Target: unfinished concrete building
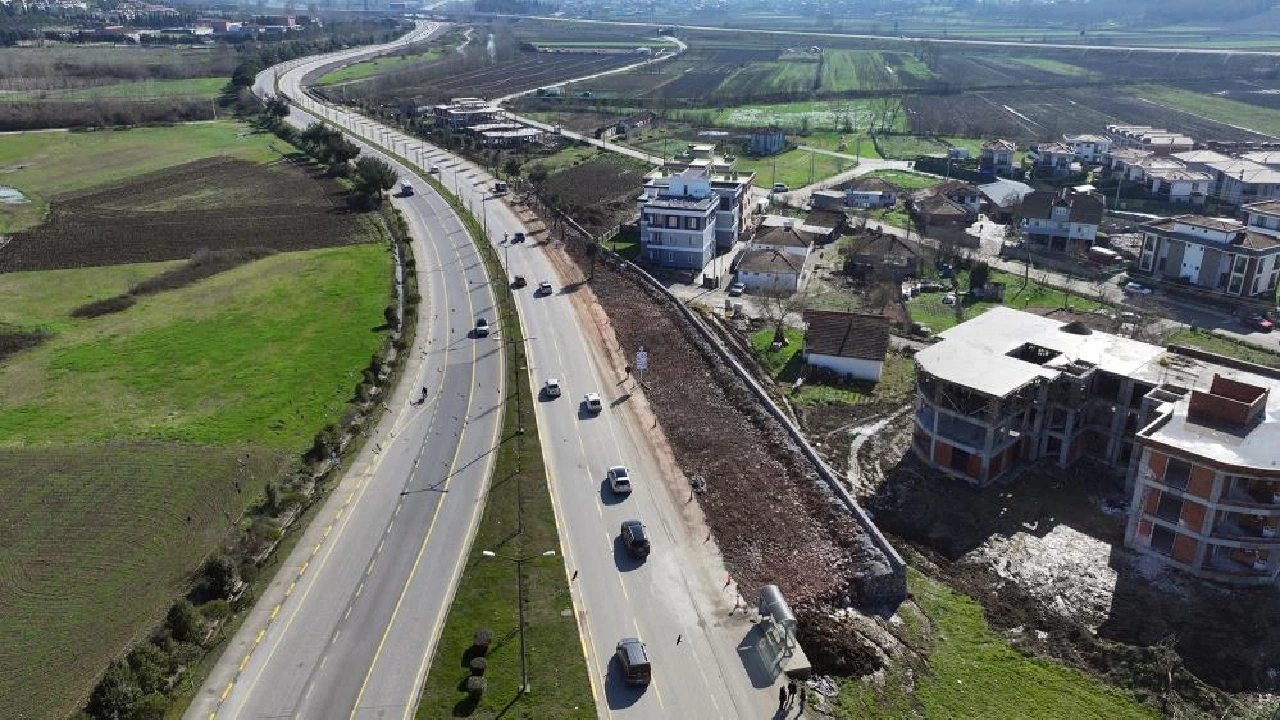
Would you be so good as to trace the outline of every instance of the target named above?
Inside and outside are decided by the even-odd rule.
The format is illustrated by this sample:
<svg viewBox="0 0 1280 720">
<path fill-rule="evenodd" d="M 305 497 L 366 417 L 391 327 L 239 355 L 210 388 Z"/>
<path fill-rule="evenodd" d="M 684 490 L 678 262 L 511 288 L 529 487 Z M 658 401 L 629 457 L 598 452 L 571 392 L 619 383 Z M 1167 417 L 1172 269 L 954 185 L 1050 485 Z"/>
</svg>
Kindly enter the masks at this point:
<svg viewBox="0 0 1280 720">
<path fill-rule="evenodd" d="M 917 353 L 917 386 L 913 448 L 918 457 L 938 470 L 981 487 L 997 481 L 1021 464 L 1045 460 L 1064 468 L 1087 456 L 1113 469 L 1134 494 L 1126 543 L 1200 575 L 1237 581 L 1274 582 L 1280 555 L 1280 485 L 1271 480 L 1280 476 L 1280 408 L 1268 408 L 1270 389 L 1280 387 L 1280 372 L 1193 351 L 1172 352 L 1160 347 L 1000 306 L 940 334 L 942 341 Z M 1266 497 L 1265 508 L 1226 509 L 1220 499 L 1233 493 L 1238 502 Z M 1200 468 L 1193 497 L 1187 497 L 1183 466 Z M 1168 458 L 1175 458 L 1174 475 L 1164 480 Z M 1253 534 L 1242 539 L 1236 531 L 1242 527 Z M 1240 524 L 1240 513 L 1258 517 Z"/>
</svg>

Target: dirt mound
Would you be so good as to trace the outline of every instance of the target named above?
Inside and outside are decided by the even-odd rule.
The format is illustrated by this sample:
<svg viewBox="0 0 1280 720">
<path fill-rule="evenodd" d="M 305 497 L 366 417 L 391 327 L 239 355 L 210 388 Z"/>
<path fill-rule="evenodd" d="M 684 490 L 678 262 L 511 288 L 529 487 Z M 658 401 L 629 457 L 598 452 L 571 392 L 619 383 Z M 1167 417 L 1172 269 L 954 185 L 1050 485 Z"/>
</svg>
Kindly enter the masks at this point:
<svg viewBox="0 0 1280 720">
<path fill-rule="evenodd" d="M 808 658 L 817 674 L 844 677 L 865 677 L 883 668 L 887 662 L 884 652 L 860 632 L 858 623 L 848 614 L 837 614 L 813 608 L 797 609 L 798 633 L 802 641 Z"/>
<path fill-rule="evenodd" d="M 349 244 L 358 236 L 358 216 L 347 211 L 344 191 L 334 182 L 318 182 L 305 167 L 288 162 L 265 165 L 216 157 L 153 173 L 108 188 L 55 200 L 45 224 L 14 236 L 11 242 L 0 250 L 0 272 L 98 266 L 191 258 L 197 251 L 248 248 L 288 251 Z"/>
</svg>

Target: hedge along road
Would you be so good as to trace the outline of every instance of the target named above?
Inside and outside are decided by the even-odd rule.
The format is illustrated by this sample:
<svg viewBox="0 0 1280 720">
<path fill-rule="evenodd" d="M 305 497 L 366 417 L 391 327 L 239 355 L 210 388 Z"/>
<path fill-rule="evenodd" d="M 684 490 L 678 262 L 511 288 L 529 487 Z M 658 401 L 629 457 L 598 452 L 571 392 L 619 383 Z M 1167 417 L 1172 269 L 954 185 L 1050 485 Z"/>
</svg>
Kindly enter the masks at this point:
<svg viewBox="0 0 1280 720">
<path fill-rule="evenodd" d="M 417 328 L 417 344 L 410 349 L 402 383 L 387 400 L 389 411 L 216 666 L 187 713 L 187 718 L 286 717 L 407 716 L 416 704 L 420 675 L 448 604 L 487 489 L 491 452 L 497 441 L 503 355 L 501 337 L 470 338 L 474 317 L 492 312 L 494 301 L 484 268 L 462 225 L 439 196 L 425 192 L 393 201 L 404 215 L 412 234 L 418 284 L 424 298 Z M 426 25 L 397 42 L 417 40 L 436 29 Z M 296 109 L 289 122 L 305 126 L 314 118 Z M 394 675 L 385 682 L 374 682 L 373 667 Z M 259 82 L 274 82 L 274 72 L 267 71 Z M 414 405 L 425 386 L 428 402 Z"/>
<path fill-rule="evenodd" d="M 786 680 L 760 662 L 755 645 L 759 630 L 742 612 L 733 613 L 739 590 L 724 568 L 695 506 L 689 503 L 689 487 L 678 468 L 667 465 L 655 450 L 639 414 L 626 407 L 639 393 L 633 382 L 623 387 L 620 365 L 608 359 L 597 329 L 580 316 L 572 285 L 538 298 L 520 291 L 516 302 L 526 326 L 532 385 L 554 376 L 562 382 L 564 398 L 538 404 L 539 431 L 560 533 L 560 549 L 573 576 L 570 584 L 598 710 L 601 717 L 734 719 L 774 716 L 778 686 Z M 441 166 L 439 181 L 481 216 L 492 239 L 528 230 L 503 202 L 489 194 L 493 177 L 456 157 L 380 125 L 303 97 L 293 72 L 279 81 L 284 92 L 323 117 L 416 161 L 419 167 Z M 642 690 L 627 686 L 610 663 L 616 641 L 632 635 L 647 642 L 654 661 L 652 685 Z M 501 247 L 509 273 L 522 273 L 532 281 L 556 277 L 555 269 L 537 242 Z M 653 534 L 655 551 L 644 564 L 630 560 L 616 538 L 622 519 L 641 519 Z M 629 466 L 637 478 L 634 492 L 624 499 L 609 492 L 603 476 L 608 467 L 620 463 Z M 593 418 L 581 411 L 576 399 L 591 391 L 600 392 L 606 408 Z"/>
</svg>

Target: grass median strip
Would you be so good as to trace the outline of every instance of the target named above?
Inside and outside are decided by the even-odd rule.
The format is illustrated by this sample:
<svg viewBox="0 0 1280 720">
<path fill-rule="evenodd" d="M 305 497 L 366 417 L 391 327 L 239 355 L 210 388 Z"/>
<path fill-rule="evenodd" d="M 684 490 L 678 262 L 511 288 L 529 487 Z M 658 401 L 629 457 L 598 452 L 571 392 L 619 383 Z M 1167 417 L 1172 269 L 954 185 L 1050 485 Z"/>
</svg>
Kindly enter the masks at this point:
<svg viewBox="0 0 1280 720">
<path fill-rule="evenodd" d="M 563 562 L 548 482 L 539 441 L 533 394 L 528 381 L 524 335 L 505 273 L 478 223 L 435 178 L 426 178 L 464 221 L 495 283 L 501 343 L 506 344 L 506 395 L 500 440 L 484 512 L 431 665 L 415 717 L 421 720 L 450 717 L 594 718 L 596 713 Z M 467 692 L 476 630 L 490 630 L 492 641 L 485 656 L 484 693 L 477 696 Z M 522 567 L 526 649 L 529 692 L 521 693 L 521 675 L 517 573 L 516 558 Z"/>
</svg>

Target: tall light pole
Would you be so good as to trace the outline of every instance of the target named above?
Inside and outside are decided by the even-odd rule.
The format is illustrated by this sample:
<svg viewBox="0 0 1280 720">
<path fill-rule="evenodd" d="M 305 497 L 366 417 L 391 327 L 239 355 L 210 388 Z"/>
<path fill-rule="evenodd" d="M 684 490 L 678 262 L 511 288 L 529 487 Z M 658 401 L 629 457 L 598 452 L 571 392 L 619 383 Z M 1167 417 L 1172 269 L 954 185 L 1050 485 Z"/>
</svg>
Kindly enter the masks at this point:
<svg viewBox="0 0 1280 720">
<path fill-rule="evenodd" d="M 501 556 L 492 551 L 484 550 L 481 554 L 485 557 L 506 559 L 516 564 L 517 572 L 519 639 L 520 646 L 519 650 L 521 682 L 519 694 L 524 695 L 530 691 L 527 672 L 527 659 L 525 639 L 525 616 L 523 590 L 523 564 L 539 557 L 551 557 L 556 555 L 555 550 L 549 550 L 537 555 L 522 557 Z"/>
</svg>

